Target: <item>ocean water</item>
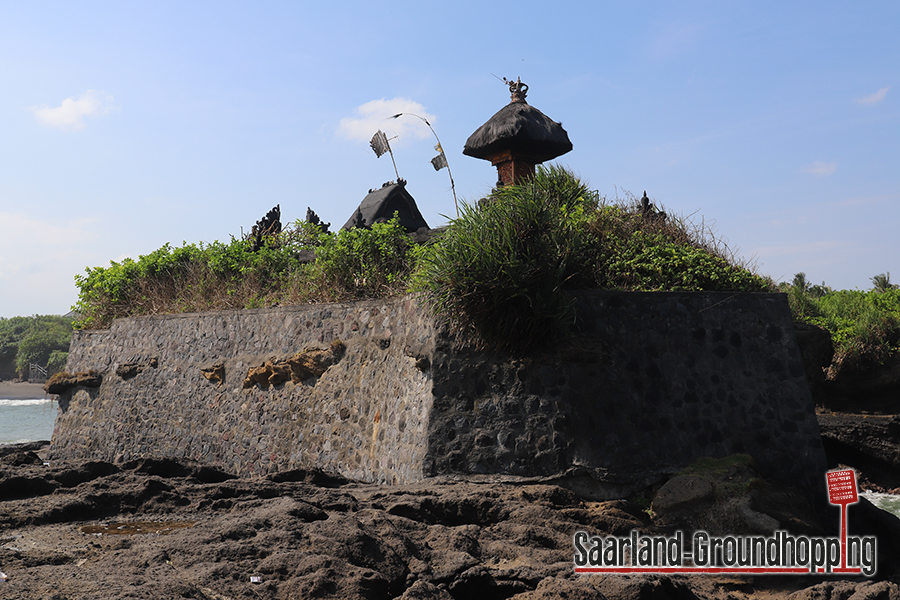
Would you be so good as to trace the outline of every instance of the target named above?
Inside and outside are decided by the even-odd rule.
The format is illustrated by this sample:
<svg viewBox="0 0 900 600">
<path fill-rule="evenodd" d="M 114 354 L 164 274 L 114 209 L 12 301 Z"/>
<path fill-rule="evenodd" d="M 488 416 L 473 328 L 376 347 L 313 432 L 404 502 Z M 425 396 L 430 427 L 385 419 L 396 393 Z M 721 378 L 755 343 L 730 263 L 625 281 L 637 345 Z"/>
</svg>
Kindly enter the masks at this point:
<svg viewBox="0 0 900 600">
<path fill-rule="evenodd" d="M 55 418 L 57 413 L 57 403 L 50 399 L 6 399 L 0 398 L 0 444 L 18 443 L 27 441 L 50 440 L 53 431 Z"/>
<path fill-rule="evenodd" d="M 866 491 L 861 493 L 860 496 L 864 497 L 877 507 L 891 513 L 900 518 L 900 495 L 870 492 Z"/>
</svg>

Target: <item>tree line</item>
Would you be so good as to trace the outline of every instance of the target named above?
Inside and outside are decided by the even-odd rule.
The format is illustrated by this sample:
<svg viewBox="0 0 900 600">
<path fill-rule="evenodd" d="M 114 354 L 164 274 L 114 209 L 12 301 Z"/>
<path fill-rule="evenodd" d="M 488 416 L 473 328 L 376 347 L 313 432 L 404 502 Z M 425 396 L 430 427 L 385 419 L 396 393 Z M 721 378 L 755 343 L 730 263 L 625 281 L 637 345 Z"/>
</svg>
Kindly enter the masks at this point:
<svg viewBox="0 0 900 600">
<path fill-rule="evenodd" d="M 68 355 L 68 351 L 73 329 L 72 319 L 64 316 L 48 315 L 35 315 L 27 317 L 0 318 L 0 380 L 11 379 L 24 379 L 28 377 L 29 367 L 32 363 L 45 367 L 50 375 L 64 369 Z"/>
</svg>

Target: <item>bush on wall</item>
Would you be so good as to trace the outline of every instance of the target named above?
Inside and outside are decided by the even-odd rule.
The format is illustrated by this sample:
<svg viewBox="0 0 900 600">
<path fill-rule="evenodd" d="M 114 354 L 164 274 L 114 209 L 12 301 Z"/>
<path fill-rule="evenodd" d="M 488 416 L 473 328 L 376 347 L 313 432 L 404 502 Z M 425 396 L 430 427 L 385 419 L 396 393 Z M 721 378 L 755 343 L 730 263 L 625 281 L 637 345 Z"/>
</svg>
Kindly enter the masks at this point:
<svg viewBox="0 0 900 600">
<path fill-rule="evenodd" d="M 414 246 L 396 218 L 367 228 L 323 234 L 316 225 L 302 222 L 269 239 L 255 252 L 249 241 L 163 247 L 149 255 L 91 269 L 78 277 L 80 327 L 103 327 L 119 316 L 254 307 L 386 297 L 417 290 L 436 314 L 447 321 L 455 332 L 479 346 L 523 353 L 562 334 L 573 319 L 568 289 L 767 291 L 771 283 L 738 264 L 726 246 L 704 227 L 694 227 L 685 219 L 650 212 L 633 203 L 607 203 L 570 172 L 557 166 L 538 167 L 534 178 L 521 185 L 499 187 L 479 203 L 463 205 L 462 211 L 430 245 Z M 313 251 L 315 261 L 300 259 Z"/>
<path fill-rule="evenodd" d="M 635 206 L 606 204 L 571 172 L 558 167 L 539 167 L 534 178 L 523 185 L 501 187 L 479 204 L 466 206 L 434 245 L 422 253 L 414 283 L 434 312 L 447 320 L 453 330 L 484 347 L 524 352 L 561 334 L 574 319 L 566 289 L 617 289 L 639 291 L 683 290 L 768 291 L 771 283 L 746 269 L 731 264 L 722 244 L 705 230 L 692 229 L 684 219 L 663 217 L 659 212 L 648 213 Z"/>
<path fill-rule="evenodd" d="M 191 244 L 175 247 L 168 244 L 136 260 L 128 258 L 105 267 L 87 268 L 86 274 L 75 276 L 80 296 L 75 308 L 80 316 L 78 328 L 107 327 L 116 317 L 259 307 L 380 297 L 405 293 L 408 274 L 413 265 L 409 239 L 396 218 L 388 222 L 375 224 L 371 229 L 357 229 L 323 234 L 317 226 L 302 221 L 278 235 L 266 238 L 263 246 L 254 251 L 251 240 L 232 239 L 229 243 Z M 301 254 L 315 252 L 314 262 L 301 261 Z"/>
</svg>

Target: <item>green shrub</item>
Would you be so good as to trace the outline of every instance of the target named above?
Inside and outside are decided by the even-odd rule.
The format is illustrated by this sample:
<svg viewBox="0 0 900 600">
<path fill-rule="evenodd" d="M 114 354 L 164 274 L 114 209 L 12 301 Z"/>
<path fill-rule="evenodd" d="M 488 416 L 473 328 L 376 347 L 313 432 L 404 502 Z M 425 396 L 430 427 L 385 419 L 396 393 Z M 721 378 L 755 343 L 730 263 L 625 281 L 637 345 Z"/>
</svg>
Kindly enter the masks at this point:
<svg viewBox="0 0 900 600">
<path fill-rule="evenodd" d="M 879 364 L 898 351 L 898 338 L 900 334 L 900 291 L 894 290 L 887 292 L 864 292 L 856 290 L 839 290 L 815 300 L 816 316 L 808 317 L 807 321 L 825 328 L 831 333 L 837 356 L 835 362 L 847 368 L 862 367 L 868 364 Z"/>
<path fill-rule="evenodd" d="M 105 267 L 90 268 L 75 278 L 80 293 L 76 309 L 80 316 L 78 328 L 99 328 L 108 326 L 114 318 L 127 316 L 269 306 L 375 297 L 403 293 L 412 263 L 409 239 L 396 219 L 388 223 L 374 225 L 371 230 L 360 229 L 323 234 L 318 227 L 302 222 L 266 240 L 262 247 L 253 252 L 251 241 L 232 239 L 229 243 L 189 244 L 174 248 L 168 244 L 136 260 L 128 258 Z M 300 253 L 315 249 L 315 263 L 301 263 Z"/>
<path fill-rule="evenodd" d="M 596 212 L 593 223 L 600 239 L 600 250 L 596 268 L 596 285 L 601 288 L 640 291 L 734 291 L 759 292 L 771 290 L 771 283 L 740 264 L 721 239 L 716 238 L 712 231 L 704 226 L 696 227 L 688 220 L 674 214 L 662 219 L 657 211 L 644 214 L 636 204 L 619 203 L 614 205 L 603 204 Z"/>
<path fill-rule="evenodd" d="M 534 178 L 521 185 L 500 187 L 477 204 L 464 204 L 462 212 L 430 246 L 415 247 L 395 217 L 390 222 L 328 235 L 304 221 L 270 238 L 255 252 L 248 241 L 163 247 L 147 255 L 92 269 L 78 276 L 80 327 L 103 327 L 122 316 L 350 300 L 397 295 L 412 289 L 420 292 L 434 312 L 447 320 L 453 330 L 480 346 L 525 353 L 541 342 L 552 342 L 573 321 L 569 289 L 766 291 L 770 282 L 735 264 L 733 255 L 705 227 L 695 228 L 685 219 L 643 211 L 635 205 L 608 204 L 569 171 L 554 166 L 538 168 Z M 312 249 L 315 253 L 315 262 L 300 262 Z"/>
<path fill-rule="evenodd" d="M 829 331 L 835 348 L 834 364 L 840 369 L 856 369 L 880 363 L 900 350 L 900 290 L 885 286 L 879 287 L 867 292 L 856 290 L 832 290 L 826 286 L 808 286 L 802 273 L 798 273 L 791 285 L 783 287 L 787 294 L 794 318 L 820 326 Z"/>
<path fill-rule="evenodd" d="M 500 187 L 480 205 L 463 204 L 460 217 L 453 221 L 435 244 L 422 253 L 414 287 L 421 292 L 435 313 L 444 317 L 455 332 L 469 337 L 478 344 L 499 349 L 528 350 L 542 340 L 549 341 L 573 317 L 564 289 L 583 286 L 589 278 L 595 239 L 588 225 L 589 214 L 596 208 L 597 196 L 569 173 L 557 168 L 539 168 L 533 180 L 523 185 Z"/>
<path fill-rule="evenodd" d="M 540 342 L 552 342 L 574 319 L 566 290 L 579 289 L 768 291 L 770 283 L 747 270 L 731 265 L 711 241 L 690 230 L 683 220 L 642 213 L 637 207 L 601 204 L 599 196 L 569 172 L 557 167 L 538 167 L 534 179 L 522 185 L 501 187 L 479 204 L 463 206 L 462 213 L 431 248 L 423 251 L 414 285 L 435 313 L 445 318 L 455 332 L 484 347 L 526 353 Z"/>
<path fill-rule="evenodd" d="M 115 317 L 270 305 L 279 303 L 291 275 L 297 275 L 305 267 L 298 261 L 296 245 L 280 243 L 278 238 L 273 238 L 256 252 L 252 251 L 250 241 L 232 239 L 230 243 L 214 242 L 208 245 L 185 244 L 175 248 L 168 244 L 136 260 L 128 258 L 105 267 L 88 268 L 85 275 L 75 276 L 80 295 L 75 309 L 80 314 L 79 328 L 106 327 Z"/>
<path fill-rule="evenodd" d="M 46 366 L 49 377 L 59 372 L 61 372 L 65 369 L 68 357 L 68 351 L 55 350 L 50 355 Z"/>
<path fill-rule="evenodd" d="M 411 242 L 396 213 L 388 223 L 375 223 L 368 229 L 355 228 L 348 230 L 342 230 L 335 234 L 322 236 L 319 241 L 321 245 L 316 251 L 316 265 L 321 272 L 326 284 L 343 291 L 342 295 L 351 299 L 381 297 L 401 294 L 406 291 L 408 277 L 414 262 L 410 249 Z"/>
</svg>

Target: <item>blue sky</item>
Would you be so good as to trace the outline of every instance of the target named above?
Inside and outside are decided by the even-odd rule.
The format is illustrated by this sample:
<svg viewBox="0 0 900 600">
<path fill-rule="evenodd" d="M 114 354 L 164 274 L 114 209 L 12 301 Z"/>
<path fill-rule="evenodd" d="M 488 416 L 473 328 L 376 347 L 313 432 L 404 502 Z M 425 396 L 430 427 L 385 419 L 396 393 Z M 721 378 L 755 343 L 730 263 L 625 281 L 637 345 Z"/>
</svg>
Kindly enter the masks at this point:
<svg viewBox="0 0 900 600">
<path fill-rule="evenodd" d="M 466 138 L 509 101 L 508 89 L 495 77 L 520 78 L 530 86 L 528 101 L 567 129 L 574 151 L 557 159 L 610 199 L 646 191 L 655 202 L 713 228 L 744 258 L 755 260 L 759 272 L 784 281 L 803 270 L 810 281 L 838 288 L 870 288 L 872 275 L 889 271 L 900 281 L 900 167 L 900 4 L 896 2 L 522 2 L 417 3 L 185 2 L 0 2 L 0 316 L 66 313 L 78 297 L 73 277 L 87 267 L 148 253 L 166 243 L 228 241 L 280 203 L 283 222 L 304 218 L 308 206 L 336 227 L 347 221 L 368 190 L 396 177 L 388 157 L 376 158 L 367 141 L 379 127 L 391 137 L 398 168 L 429 224 L 439 226 L 455 213 L 447 172 L 432 170 L 434 138 L 417 118 L 384 119 L 399 111 L 428 117 L 446 149 L 459 197 L 471 201 L 484 195 L 497 179 L 490 163 L 461 155 Z"/>
</svg>

